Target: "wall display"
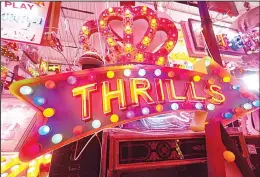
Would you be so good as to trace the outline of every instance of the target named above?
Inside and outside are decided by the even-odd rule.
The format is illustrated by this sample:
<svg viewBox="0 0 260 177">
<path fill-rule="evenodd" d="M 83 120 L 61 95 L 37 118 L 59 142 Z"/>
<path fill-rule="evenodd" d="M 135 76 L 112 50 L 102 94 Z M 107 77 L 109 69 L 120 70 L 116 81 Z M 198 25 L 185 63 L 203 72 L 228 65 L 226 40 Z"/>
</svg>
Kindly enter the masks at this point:
<svg viewBox="0 0 260 177">
<path fill-rule="evenodd" d="M 213 25 L 213 29 L 216 36 L 215 36 L 219 47 L 220 53 L 223 54 L 231 56 L 237 56 L 246 55 L 246 53 L 244 49 L 244 42 L 239 34 L 236 30 L 226 27 L 219 26 L 217 25 Z M 188 51 L 190 56 L 197 57 L 201 57 L 206 54 L 206 49 L 205 51 L 206 45 L 201 30 L 201 22 L 196 20 L 190 19 L 189 18 L 188 22 L 182 22 L 182 28 L 185 34 L 185 40 L 187 45 Z"/>
<path fill-rule="evenodd" d="M 15 56 L 17 55 L 7 47 L 9 46 L 1 46 L 1 56 L 3 56 L 7 58 L 8 58 L 9 61 L 19 61 L 20 57 L 19 56 Z"/>
<path fill-rule="evenodd" d="M 1 152 L 1 176 L 7 177 L 8 176 L 16 177 L 23 176 L 31 177 L 42 176 L 48 176 L 48 172 L 50 167 L 50 163 L 52 158 L 52 154 L 47 154 L 31 161 L 26 163 L 19 160 L 18 155 L 19 154 L 14 152 L 8 153 Z"/>
<path fill-rule="evenodd" d="M 47 73 L 48 72 L 49 64 L 48 66 L 48 61 L 47 61 L 42 58 L 41 57 L 40 65 L 39 63 L 39 68 L 42 72 L 43 73 Z"/>
<path fill-rule="evenodd" d="M 1 144 L 4 144 L 4 146 L 1 146 L 1 152 L 15 152 L 20 150 L 21 144 L 26 136 L 28 135 L 28 131 L 31 130 L 33 123 L 34 125 L 36 111 L 31 108 L 21 101 L 14 98 L 1 98 Z"/>
<path fill-rule="evenodd" d="M 8 71 L 9 71 L 5 66 L 1 65 L 1 82 L 5 81 L 7 77 Z"/>
<path fill-rule="evenodd" d="M 40 77 L 19 81 L 12 84 L 10 88 L 11 93 L 35 107 L 43 116 L 38 118 L 33 131 L 20 152 L 20 158 L 23 160 L 29 160 L 49 151 L 53 150 L 98 131 L 104 128 L 116 126 L 143 118 L 158 115 L 166 114 L 170 112 L 179 110 L 192 111 L 196 110 L 191 129 L 198 131 L 204 130 L 205 122 L 214 119 L 218 119 L 225 125 L 237 119 L 247 113 L 255 110 L 259 108 L 259 101 L 257 97 L 244 88 L 242 84 L 211 59 L 207 59 L 207 74 L 190 71 L 184 69 L 164 67 L 151 65 L 139 65 L 115 66 L 85 70 L 76 72 L 71 72 L 49 76 Z M 207 112 L 207 118 L 201 115 Z"/>
<path fill-rule="evenodd" d="M 49 63 L 48 66 L 48 71 L 52 71 L 53 72 L 57 71 L 60 72 L 61 70 L 61 66 L 62 65 L 58 64 Z"/>
<path fill-rule="evenodd" d="M 200 60 L 200 59 L 192 57 L 189 57 L 185 41 L 183 32 L 182 31 L 181 26 L 177 25 L 176 26 L 178 29 L 178 40 L 176 44 L 176 45 L 172 51 L 168 56 L 169 64 L 169 66 L 173 67 L 186 69 L 191 70 L 195 69 L 194 66 L 194 64 Z"/>
<path fill-rule="evenodd" d="M 259 138 L 260 140 L 259 132 L 258 135 L 252 136 L 245 136 L 245 140 L 247 145 L 247 148 L 249 153 L 249 157 L 252 167 L 253 173 L 254 171 L 255 176 L 260 176 L 260 165 L 259 161 L 260 155 L 260 143 Z"/>
<path fill-rule="evenodd" d="M 44 2 L 44 6 L 33 3 L 27 2 L 21 2 L 1 1 L 1 39 L 5 39 L 23 42 L 31 43 L 36 44 L 40 44 L 42 39 L 43 34 L 46 21 L 47 14 L 49 9 L 50 2 Z"/>
<path fill-rule="evenodd" d="M 247 54 L 258 53 L 259 53 L 260 43 L 259 34 L 260 36 L 259 27 L 257 27 L 255 28 L 251 31 L 249 32 L 241 33 L 242 38 L 244 43 L 245 51 L 246 49 Z"/>
<path fill-rule="evenodd" d="M 19 64 L 19 67 L 29 74 L 33 77 L 37 77 L 40 76 L 41 73 L 40 72 L 39 68 L 35 65 L 29 60 L 25 61 L 24 61 Z"/>
<path fill-rule="evenodd" d="M 198 176 L 197 168 L 191 169 L 185 169 L 192 164 L 201 166 L 201 162 L 207 164 L 207 154 L 205 133 L 189 133 L 185 132 L 179 133 L 163 133 L 156 131 L 135 131 L 119 129 L 112 129 L 108 130 L 104 130 L 102 138 L 102 147 L 101 168 L 100 177 L 121 177 L 127 174 L 132 177 L 136 177 L 135 174 L 139 175 L 138 171 L 143 171 L 144 173 L 139 177 L 148 176 L 157 177 L 163 174 L 151 172 L 154 168 L 158 171 L 168 168 L 176 167 L 182 169 L 179 173 L 166 173 L 164 177 L 173 175 L 182 177 L 186 176 L 193 177 Z M 234 131 L 228 131 L 231 139 L 235 144 L 243 155 L 247 152 L 242 134 L 233 130 Z M 201 176 L 207 176 L 207 167 L 201 171 Z M 195 175 L 191 173 L 195 169 Z"/>
<path fill-rule="evenodd" d="M 19 67 L 29 74 L 33 77 L 37 77 L 43 74 L 44 73 L 40 70 L 39 65 L 34 64 L 33 62 L 27 55 L 23 54 L 21 62 L 19 63 Z"/>
</svg>

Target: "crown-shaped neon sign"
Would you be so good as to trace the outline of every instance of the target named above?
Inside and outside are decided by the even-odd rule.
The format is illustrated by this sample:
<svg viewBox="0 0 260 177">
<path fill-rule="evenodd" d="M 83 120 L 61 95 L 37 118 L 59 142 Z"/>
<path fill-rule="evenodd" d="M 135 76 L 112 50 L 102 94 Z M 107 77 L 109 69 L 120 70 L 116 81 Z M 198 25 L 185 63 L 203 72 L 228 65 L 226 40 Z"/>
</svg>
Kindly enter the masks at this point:
<svg viewBox="0 0 260 177">
<path fill-rule="evenodd" d="M 178 31 L 176 27 L 173 22 L 168 19 L 164 18 L 158 18 L 155 12 L 151 9 L 145 6 L 140 6 L 136 7 L 111 7 L 107 9 L 102 12 L 97 20 L 91 20 L 86 22 L 82 27 L 80 34 L 80 42 L 84 47 L 85 51 L 92 50 L 96 50 L 91 47 L 89 40 L 92 34 L 99 32 L 104 40 L 110 52 L 106 58 L 107 62 L 111 64 L 118 63 L 123 63 L 132 62 L 152 64 L 159 65 L 163 65 L 167 64 L 167 56 L 173 49 L 178 39 Z M 145 19 L 148 23 L 148 27 L 145 33 L 140 42 L 134 45 L 134 39 L 135 35 L 132 28 L 134 20 L 135 21 L 139 19 Z M 157 51 L 153 52 L 148 52 L 146 51 L 149 46 L 154 38 L 157 31 L 161 31 L 166 32 L 167 38 Z M 115 33 L 108 23 L 113 20 L 118 20 L 123 21 L 123 39 L 121 44 L 119 41 L 114 33 Z"/>
</svg>

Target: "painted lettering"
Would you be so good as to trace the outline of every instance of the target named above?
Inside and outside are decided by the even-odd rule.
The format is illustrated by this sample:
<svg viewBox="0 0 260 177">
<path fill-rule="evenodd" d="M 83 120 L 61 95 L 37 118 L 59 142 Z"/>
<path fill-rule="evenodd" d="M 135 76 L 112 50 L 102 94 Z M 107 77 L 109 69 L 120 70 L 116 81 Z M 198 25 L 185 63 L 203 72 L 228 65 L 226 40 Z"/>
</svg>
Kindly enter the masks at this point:
<svg viewBox="0 0 260 177">
<path fill-rule="evenodd" d="M 5 3 L 5 7 L 13 5 L 12 4 L 12 2 L 6 1 Z"/>
</svg>

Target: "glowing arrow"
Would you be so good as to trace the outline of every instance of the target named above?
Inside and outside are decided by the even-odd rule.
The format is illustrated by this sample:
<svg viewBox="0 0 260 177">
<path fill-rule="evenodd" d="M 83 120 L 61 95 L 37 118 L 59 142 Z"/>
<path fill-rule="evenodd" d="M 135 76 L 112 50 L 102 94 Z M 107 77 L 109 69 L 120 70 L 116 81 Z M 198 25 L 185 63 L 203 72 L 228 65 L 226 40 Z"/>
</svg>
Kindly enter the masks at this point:
<svg viewBox="0 0 260 177">
<path fill-rule="evenodd" d="M 14 83 L 10 86 L 10 90 L 13 95 L 35 107 L 38 111 L 39 115 L 32 131 L 26 140 L 19 154 L 21 160 L 28 161 L 45 153 L 53 150 L 92 134 L 103 129 L 116 126 L 144 118 L 162 114 L 166 114 L 175 111 L 198 111 L 197 117 L 201 117 L 201 113 L 206 113 L 205 119 L 197 120 L 196 116 L 193 124 L 193 128 L 203 130 L 205 121 L 209 122 L 213 119 L 220 119 L 224 125 L 236 120 L 249 112 L 253 111 L 259 107 L 259 100 L 254 94 L 250 93 L 235 79 L 226 71 L 211 59 L 206 59 L 207 74 L 176 68 L 162 67 L 150 65 L 137 65 L 117 66 L 85 70 L 71 73 L 66 73 L 35 78 L 19 81 Z"/>
</svg>

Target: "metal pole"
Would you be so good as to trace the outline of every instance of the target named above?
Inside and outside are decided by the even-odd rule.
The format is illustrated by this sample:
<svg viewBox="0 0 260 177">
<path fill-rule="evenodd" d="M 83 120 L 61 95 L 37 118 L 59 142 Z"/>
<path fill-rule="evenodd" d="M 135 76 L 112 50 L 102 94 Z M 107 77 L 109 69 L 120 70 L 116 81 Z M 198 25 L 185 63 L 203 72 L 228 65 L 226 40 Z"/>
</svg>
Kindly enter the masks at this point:
<svg viewBox="0 0 260 177">
<path fill-rule="evenodd" d="M 219 50 L 216 40 L 215 35 L 213 30 L 212 21 L 210 17 L 206 1 L 198 1 L 198 5 L 201 21 L 202 32 L 203 34 L 207 45 L 210 53 L 214 60 L 221 66 L 223 66 L 222 61 Z"/>
</svg>

